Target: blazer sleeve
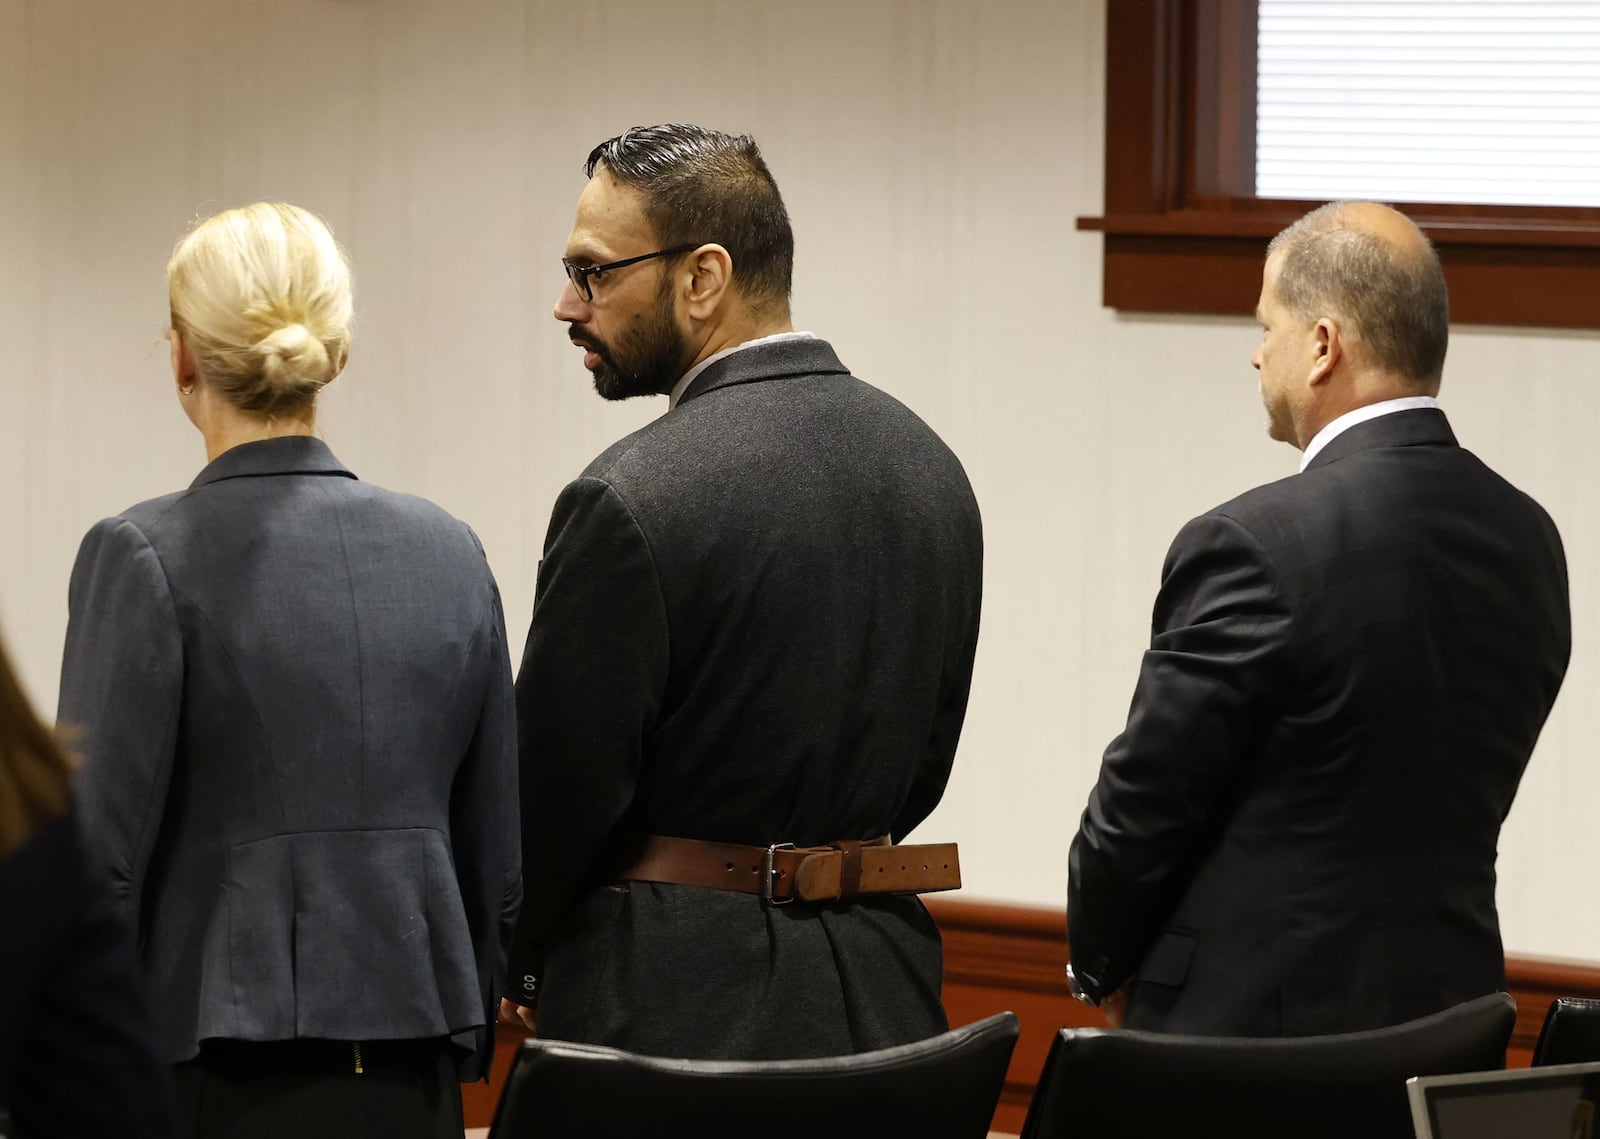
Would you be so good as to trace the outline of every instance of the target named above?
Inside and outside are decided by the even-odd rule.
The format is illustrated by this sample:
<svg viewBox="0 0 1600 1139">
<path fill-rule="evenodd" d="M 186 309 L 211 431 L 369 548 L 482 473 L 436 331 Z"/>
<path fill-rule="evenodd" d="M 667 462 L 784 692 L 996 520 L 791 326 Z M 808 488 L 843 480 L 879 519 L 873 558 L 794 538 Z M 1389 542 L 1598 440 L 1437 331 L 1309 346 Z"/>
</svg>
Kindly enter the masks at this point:
<svg viewBox="0 0 1600 1139">
<path fill-rule="evenodd" d="M 1168 556 L 1154 613 L 1152 643 L 1144 656 L 1125 731 L 1109 745 L 1069 855 L 1068 925 L 1073 969 L 1084 989 L 1096 999 L 1114 991 L 1131 976 L 1187 887 L 1197 860 L 1231 807 L 1230 792 L 1257 750 L 1260 733 L 1279 703 L 1293 665 L 1289 650 L 1292 616 L 1264 550 L 1244 527 L 1226 516 L 1208 515 L 1192 521 L 1177 535 Z"/>
<path fill-rule="evenodd" d="M 892 825 L 891 836 L 897 843 L 927 818 L 941 800 L 949 780 L 968 705 L 979 633 L 982 585 L 981 537 L 975 545 L 978 552 L 966 575 L 963 602 L 955 632 L 947 649 L 939 699 L 933 715 L 927 747 L 905 803 Z"/>
<path fill-rule="evenodd" d="M 498 1000 L 505 987 L 507 957 L 522 890 L 520 871 L 520 823 L 518 815 L 516 729 L 512 679 L 501 600 L 491 577 L 488 588 L 493 598 L 482 629 L 478 658 L 485 681 L 481 706 L 470 742 L 454 780 L 450 805 L 452 854 L 474 949 L 486 1021 L 478 1031 L 474 1062 L 460 1072 L 464 1080 L 486 1078 L 492 1056 Z"/>
<path fill-rule="evenodd" d="M 555 928 L 590 880 L 633 800 L 646 742 L 655 725 L 667 679 L 669 660 L 666 608 L 649 544 L 631 511 L 612 486 L 600 479 L 582 478 L 569 485 L 556 502 L 540 569 L 531 628 L 516 688 L 521 783 L 524 901 L 513 942 L 509 996 L 523 1005 L 535 1004 L 545 945 Z"/>
<path fill-rule="evenodd" d="M 58 716 L 84 761 L 77 788 L 80 819 L 94 855 L 108 868 L 113 893 L 129 925 L 137 928 L 142 892 L 164 812 L 175 756 L 183 686 L 183 650 L 175 603 L 158 556 L 138 527 L 124 518 L 102 520 L 85 536 L 72 574 Z"/>
</svg>

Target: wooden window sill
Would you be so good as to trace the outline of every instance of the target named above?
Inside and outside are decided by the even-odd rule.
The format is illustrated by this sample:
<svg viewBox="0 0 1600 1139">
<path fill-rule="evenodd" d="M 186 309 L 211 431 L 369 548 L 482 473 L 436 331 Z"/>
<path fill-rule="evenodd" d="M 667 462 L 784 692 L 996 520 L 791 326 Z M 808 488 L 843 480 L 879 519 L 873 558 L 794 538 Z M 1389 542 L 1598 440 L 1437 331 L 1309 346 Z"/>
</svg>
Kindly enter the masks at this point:
<svg viewBox="0 0 1600 1139">
<path fill-rule="evenodd" d="M 1313 204 L 1288 203 L 1285 210 L 1181 210 L 1150 214 L 1112 214 L 1077 219 L 1078 229 L 1104 234 L 1104 304 L 1115 309 L 1139 312 L 1251 315 L 1258 297 L 1266 242 Z M 1439 250 L 1450 290 L 1452 322 L 1564 328 L 1600 328 L 1600 226 L 1544 220 L 1437 218 L 1414 215 Z"/>
</svg>

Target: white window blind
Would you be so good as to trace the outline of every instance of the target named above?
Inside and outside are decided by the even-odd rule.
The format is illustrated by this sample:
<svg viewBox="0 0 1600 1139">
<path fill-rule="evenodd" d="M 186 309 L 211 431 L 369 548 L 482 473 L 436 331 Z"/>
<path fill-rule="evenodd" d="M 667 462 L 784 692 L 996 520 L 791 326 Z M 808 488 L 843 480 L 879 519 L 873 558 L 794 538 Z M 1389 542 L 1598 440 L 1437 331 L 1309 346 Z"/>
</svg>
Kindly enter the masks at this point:
<svg viewBox="0 0 1600 1139">
<path fill-rule="evenodd" d="M 1600 207 L 1600 0 L 1497 2 L 1483 0 L 1259 0 L 1256 192 L 1260 197 L 1315 199 L 1362 197 L 1382 200 Z"/>
</svg>

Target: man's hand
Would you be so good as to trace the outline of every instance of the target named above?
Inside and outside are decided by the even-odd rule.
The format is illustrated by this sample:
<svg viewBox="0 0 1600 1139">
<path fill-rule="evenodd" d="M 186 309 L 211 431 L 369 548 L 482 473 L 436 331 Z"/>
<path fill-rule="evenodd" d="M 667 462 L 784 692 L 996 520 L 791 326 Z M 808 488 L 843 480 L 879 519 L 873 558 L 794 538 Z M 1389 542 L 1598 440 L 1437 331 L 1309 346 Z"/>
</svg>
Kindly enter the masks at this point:
<svg viewBox="0 0 1600 1139">
<path fill-rule="evenodd" d="M 1125 986 L 1104 997 L 1099 1006 L 1109 1026 L 1113 1028 L 1120 1028 L 1123 1022 L 1127 1003 L 1127 988 Z"/>
<path fill-rule="evenodd" d="M 536 1010 L 515 1003 L 506 998 L 502 998 L 500 1005 L 500 1020 L 505 1023 L 524 1027 L 529 1033 L 536 1033 Z"/>
</svg>

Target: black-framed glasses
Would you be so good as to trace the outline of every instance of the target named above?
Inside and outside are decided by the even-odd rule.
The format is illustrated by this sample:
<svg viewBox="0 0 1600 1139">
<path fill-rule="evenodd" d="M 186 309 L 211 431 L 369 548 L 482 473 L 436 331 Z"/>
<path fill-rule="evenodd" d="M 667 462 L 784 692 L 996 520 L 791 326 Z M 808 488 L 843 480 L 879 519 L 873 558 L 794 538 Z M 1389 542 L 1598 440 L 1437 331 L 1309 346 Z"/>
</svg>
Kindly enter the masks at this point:
<svg viewBox="0 0 1600 1139">
<path fill-rule="evenodd" d="M 592 281 L 606 272 L 652 259 L 676 255 L 698 248 L 700 243 L 681 245 L 628 258 L 595 265 L 578 265 L 563 256 L 562 263 L 568 277 L 584 301 L 593 301 Z"/>
</svg>

